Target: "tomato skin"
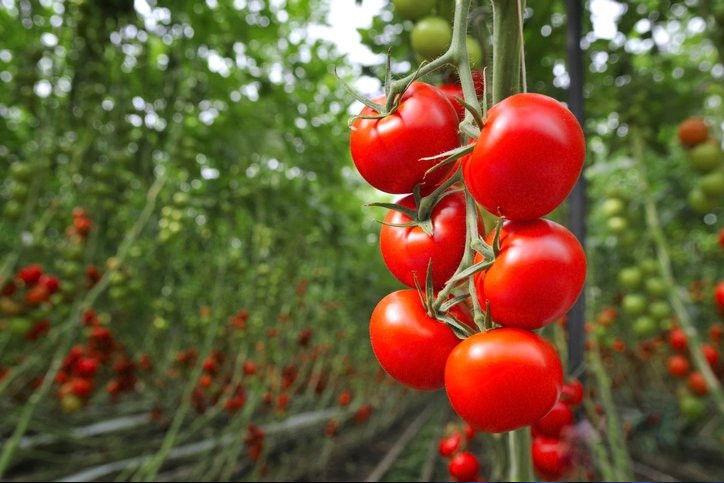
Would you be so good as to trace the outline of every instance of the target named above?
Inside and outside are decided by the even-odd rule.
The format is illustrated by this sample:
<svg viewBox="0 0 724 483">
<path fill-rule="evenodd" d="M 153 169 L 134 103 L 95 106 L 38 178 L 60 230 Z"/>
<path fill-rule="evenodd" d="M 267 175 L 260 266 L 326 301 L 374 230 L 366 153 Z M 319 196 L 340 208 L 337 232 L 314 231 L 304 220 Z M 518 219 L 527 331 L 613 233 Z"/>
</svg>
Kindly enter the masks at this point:
<svg viewBox="0 0 724 483">
<path fill-rule="evenodd" d="M 716 286 L 714 293 L 715 302 L 716 302 L 718 309 L 720 313 L 724 314 L 724 281 L 720 281 Z"/>
<path fill-rule="evenodd" d="M 445 385 L 451 405 L 460 416 L 476 430 L 496 433 L 509 431 L 533 424 L 547 413 L 558 400 L 563 380 L 563 369 L 559 358 L 553 346 L 537 334 L 524 330 L 512 328 L 500 328 L 473 335 L 460 343 L 450 354 L 445 369 Z"/>
<path fill-rule="evenodd" d="M 414 20 L 419 18 L 429 13 L 435 5 L 435 0 L 393 0 L 393 3 L 397 12 L 404 18 Z"/>
<path fill-rule="evenodd" d="M 709 136 L 708 128 L 704 121 L 698 118 L 689 118 L 682 122 L 679 126 L 677 134 L 681 143 L 685 146 L 692 147 L 707 140 Z"/>
<path fill-rule="evenodd" d="M 536 473 L 544 479 L 548 481 L 560 481 L 570 470 L 572 466 L 569 449 L 567 445 L 559 439 L 544 437 L 540 436 L 533 439 L 531 451 L 533 463 Z"/>
<path fill-rule="evenodd" d="M 413 49 L 418 55 L 424 59 L 432 59 L 440 56 L 446 52 L 450 45 L 452 38 L 452 29 L 449 23 L 443 18 L 435 16 L 429 16 L 421 19 L 416 23 L 411 33 L 410 38 Z"/>
<path fill-rule="evenodd" d="M 720 359 L 720 355 L 717 349 L 709 344 L 705 343 L 701 344 L 700 348 L 704 356 L 712 370 L 715 370 L 718 364 Z"/>
<path fill-rule="evenodd" d="M 573 423 L 573 412 L 568 405 L 561 401 L 558 401 L 545 416 L 535 422 L 532 428 L 536 434 L 555 438 L 559 437 L 562 430 Z"/>
<path fill-rule="evenodd" d="M 546 215 L 561 204 L 573 187 L 581 172 L 585 156 L 585 142 L 582 130 L 572 113 L 555 99 L 539 94 L 517 94 L 498 103 L 489 110 L 487 120 L 471 156 L 463 169 L 465 182 L 474 198 L 493 214 L 499 214 L 511 220 L 530 220 Z"/>
<path fill-rule="evenodd" d="M 687 350 L 687 338 L 685 333 L 682 329 L 678 328 L 674 328 L 669 332 L 668 339 L 669 344 L 672 349 L 678 352 L 683 352 Z"/>
<path fill-rule="evenodd" d="M 551 323 L 563 315 L 572 307 L 582 290 L 585 281 L 586 261 L 583 249 L 574 235 L 562 226 L 549 220 L 540 219 L 524 222 L 505 222 L 500 235 L 500 251 L 493 265 L 487 270 L 476 275 L 476 288 L 482 308 L 489 300 L 492 319 L 500 325 L 534 330 Z M 488 242 L 492 244 L 494 232 L 488 235 Z"/>
<path fill-rule="evenodd" d="M 436 390 L 443 386 L 446 361 L 450 353 L 460 342 L 448 326 L 428 316 L 416 290 L 408 289 L 394 292 L 388 295 L 379 302 L 373 312 L 370 323 L 370 336 L 373 350 L 382 367 L 397 381 L 418 390 Z"/>
<path fill-rule="evenodd" d="M 451 476 L 458 481 L 463 482 L 477 481 L 479 470 L 479 463 L 476 457 L 471 453 L 466 451 L 456 454 L 451 460 L 448 466 L 448 469 Z"/>
<path fill-rule="evenodd" d="M 448 458 L 454 455 L 460 447 L 462 440 L 461 434 L 457 432 L 440 440 L 438 447 L 439 454 L 444 457 Z"/>
<path fill-rule="evenodd" d="M 567 383 L 563 385 L 561 393 L 561 400 L 565 403 L 570 406 L 577 406 L 581 404 L 583 400 L 584 394 L 584 389 L 582 383 L 578 379 L 574 379 Z"/>
<path fill-rule="evenodd" d="M 690 374 L 687 381 L 688 386 L 690 390 L 694 393 L 699 396 L 704 396 L 708 394 L 709 390 L 708 385 L 703 375 L 699 371 L 695 371 Z"/>
<path fill-rule="evenodd" d="M 440 289 L 455 272 L 464 254 L 466 235 L 466 207 L 464 192 L 456 192 L 443 197 L 432 210 L 431 217 L 433 228 L 433 235 L 429 236 L 419 227 L 396 227 L 383 224 L 380 235 L 380 249 L 386 265 L 392 274 L 405 285 L 415 288 L 414 275 L 416 274 L 420 285 L 424 286 L 429 262 L 432 261 L 433 284 L 435 289 Z M 385 218 L 385 223 L 406 223 L 412 221 L 407 215 L 391 209 Z M 399 201 L 400 205 L 417 210 L 414 198 L 411 194 Z"/>
<path fill-rule="evenodd" d="M 438 87 L 447 97 L 455 109 L 458 119 L 462 120 L 465 115 L 465 107 L 458 102 L 456 98 L 464 98 L 463 91 L 461 85 L 457 84 L 443 84 Z"/>
<path fill-rule="evenodd" d="M 448 174 L 451 167 L 438 169 L 425 176 L 426 171 L 441 160 L 419 161 L 423 158 L 437 155 L 455 148 L 458 144 L 457 114 L 445 95 L 436 87 L 416 81 L 405 92 L 398 108 L 394 113 L 381 119 L 367 119 L 357 118 L 353 123 L 350 138 L 351 154 L 356 167 L 367 182 L 377 189 L 394 194 L 412 194 L 415 185 L 425 180 L 424 186 L 434 186 Z M 375 111 L 366 106 L 361 112 L 362 116 L 377 115 Z M 374 101 L 384 105 L 384 97 Z"/>
<path fill-rule="evenodd" d="M 690 369 L 690 365 L 687 359 L 681 355 L 676 354 L 671 356 L 667 360 L 667 370 L 672 377 L 679 378 L 683 378 L 688 374 Z"/>
</svg>

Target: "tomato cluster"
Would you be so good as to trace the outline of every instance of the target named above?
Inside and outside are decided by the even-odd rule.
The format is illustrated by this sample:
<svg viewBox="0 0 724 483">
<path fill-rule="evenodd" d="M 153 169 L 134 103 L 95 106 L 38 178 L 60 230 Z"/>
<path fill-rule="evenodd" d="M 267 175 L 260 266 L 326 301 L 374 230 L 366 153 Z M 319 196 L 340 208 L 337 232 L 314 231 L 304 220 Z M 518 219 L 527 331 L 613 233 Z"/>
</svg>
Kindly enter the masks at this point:
<svg viewBox="0 0 724 483">
<path fill-rule="evenodd" d="M 374 309 L 370 323 L 371 345 L 380 364 L 396 380 L 419 391 L 445 388 L 453 409 L 474 428 L 486 432 L 504 432 L 531 425 L 545 415 L 559 399 L 563 376 L 562 364 L 553 346 L 534 332 L 560 318 L 573 306 L 585 282 L 586 262 L 582 247 L 573 234 L 557 223 L 540 218 L 559 206 L 572 189 L 582 169 L 585 153 L 583 133 L 574 116 L 559 102 L 538 94 L 517 94 L 497 104 L 491 110 L 470 155 L 463 158 L 461 170 L 451 173 L 450 164 L 430 170 L 445 154 L 466 143 L 457 130 L 459 115 L 439 88 L 416 81 L 404 92 L 392 112 L 384 115 L 367 106 L 353 122 L 350 143 L 352 158 L 361 175 L 373 186 L 388 193 L 409 194 L 390 207 L 380 234 L 380 250 L 391 273 L 406 286 L 418 288 L 398 291 L 384 297 Z M 484 248 L 476 249 L 474 283 L 477 299 L 471 307 L 479 312 L 487 311 L 488 331 L 471 314 L 463 277 L 455 278 L 475 241 Z M 475 232 L 485 234 L 480 212 L 472 197 L 491 213 L 504 218 L 485 238 L 477 239 Z M 442 309 L 445 295 L 458 297 Z M 383 107 L 386 98 L 374 101 Z M 471 222 L 478 228 L 471 234 Z"/>
<path fill-rule="evenodd" d="M 702 175 L 695 188 L 689 192 L 689 203 L 693 211 L 700 214 L 707 214 L 716 208 L 724 198 L 724 157 L 719 141 L 711 137 L 707 125 L 700 118 L 690 118 L 681 123 L 678 130 L 679 141 L 688 150 L 687 155 L 691 168 Z"/>
<path fill-rule="evenodd" d="M 558 481 L 570 475 L 575 467 L 574 463 L 575 431 L 573 425 L 575 408 L 581 404 L 584 396 L 584 390 L 580 381 L 574 379 L 563 386 L 561 397 L 549 412 L 532 426 L 533 438 L 531 450 L 534 467 L 537 474 L 547 481 Z"/>
<path fill-rule="evenodd" d="M 440 439 L 438 446 L 438 451 L 441 456 L 449 460 L 448 467 L 448 471 L 450 475 L 455 481 L 468 482 L 484 481 L 480 475 L 480 464 L 478 460 L 467 448 L 473 440 L 475 436 L 475 431 L 470 425 L 466 424 L 462 427 L 453 425 L 448 427 L 447 435 Z"/>
</svg>

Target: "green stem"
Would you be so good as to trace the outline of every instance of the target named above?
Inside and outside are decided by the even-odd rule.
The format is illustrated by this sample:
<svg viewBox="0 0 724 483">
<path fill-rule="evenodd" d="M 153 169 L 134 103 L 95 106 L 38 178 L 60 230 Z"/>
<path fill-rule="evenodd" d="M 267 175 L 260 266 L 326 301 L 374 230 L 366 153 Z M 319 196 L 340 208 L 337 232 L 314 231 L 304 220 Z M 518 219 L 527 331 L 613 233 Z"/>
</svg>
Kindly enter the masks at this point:
<svg viewBox="0 0 724 483">
<path fill-rule="evenodd" d="M 632 481 L 632 475 L 630 458 L 627 449 L 625 438 L 621 430 L 622 426 L 619 419 L 610 388 L 611 382 L 607 374 L 596 345 L 590 352 L 588 362 L 597 384 L 598 394 L 606 416 L 606 433 L 612 456 L 614 468 L 616 472 L 616 481 Z"/>
<path fill-rule="evenodd" d="M 720 413 L 724 413 L 724 396 L 721 385 L 716 376 L 712 371 L 701 349 L 701 339 L 685 305 L 684 299 L 677 284 L 673 272 L 667 239 L 660 222 L 656 205 L 651 194 L 644 157 L 645 153 L 643 141 L 641 134 L 637 129 L 633 129 L 631 134 L 632 150 L 639 173 L 641 189 L 644 199 L 645 218 L 647 226 L 655 245 L 659 264 L 660 274 L 666 285 L 668 292 L 668 299 L 687 337 L 687 344 L 695 366 L 701 373 L 705 379 L 710 392 L 718 407 Z"/>
<path fill-rule="evenodd" d="M 531 452 L 531 437 L 530 428 L 526 427 L 508 433 L 508 441 L 510 461 L 509 474 L 508 480 L 512 482 L 527 482 L 534 481 L 534 477 L 532 469 Z"/>
<path fill-rule="evenodd" d="M 422 66 L 415 72 L 401 79 L 394 81 L 391 86 L 390 93 L 386 102 L 386 107 L 387 113 L 391 111 L 400 94 L 414 81 L 423 77 L 448 64 L 457 63 L 461 65 L 465 64 L 469 73 L 469 64 L 467 59 L 466 42 L 466 37 L 468 22 L 467 15 L 470 9 L 471 0 L 456 0 L 452 39 L 451 45 L 443 55 Z M 463 91 L 467 102 L 470 99 L 476 99 L 473 86 L 473 96 L 469 98 L 463 83 Z M 472 86 L 472 78 L 470 75 L 470 86 Z M 465 62 L 459 62 L 462 58 Z"/>
<path fill-rule="evenodd" d="M 493 104 L 519 92 L 520 88 L 520 31 L 518 7 L 518 2 L 509 0 L 491 0 L 493 11 L 493 23 L 494 27 L 493 34 Z"/>
</svg>

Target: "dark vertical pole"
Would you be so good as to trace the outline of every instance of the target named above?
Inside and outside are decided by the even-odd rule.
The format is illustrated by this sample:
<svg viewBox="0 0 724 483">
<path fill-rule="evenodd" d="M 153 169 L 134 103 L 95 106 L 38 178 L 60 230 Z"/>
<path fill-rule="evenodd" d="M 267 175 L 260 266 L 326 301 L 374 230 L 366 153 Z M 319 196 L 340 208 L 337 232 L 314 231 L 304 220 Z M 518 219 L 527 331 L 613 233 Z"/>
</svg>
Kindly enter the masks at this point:
<svg viewBox="0 0 724 483">
<path fill-rule="evenodd" d="M 580 43 L 582 36 L 582 26 L 583 0 L 566 0 L 567 22 L 567 69 L 570 77 L 569 96 L 569 108 L 584 127 L 583 64 L 583 57 Z M 585 290 L 569 313 L 567 328 L 568 332 L 569 373 L 575 373 L 579 372 L 584 361 L 584 353 L 585 337 L 584 332 L 585 310 Z M 569 198 L 569 227 L 585 248 L 585 216 L 586 212 L 585 179 L 581 176 L 574 188 Z"/>
</svg>

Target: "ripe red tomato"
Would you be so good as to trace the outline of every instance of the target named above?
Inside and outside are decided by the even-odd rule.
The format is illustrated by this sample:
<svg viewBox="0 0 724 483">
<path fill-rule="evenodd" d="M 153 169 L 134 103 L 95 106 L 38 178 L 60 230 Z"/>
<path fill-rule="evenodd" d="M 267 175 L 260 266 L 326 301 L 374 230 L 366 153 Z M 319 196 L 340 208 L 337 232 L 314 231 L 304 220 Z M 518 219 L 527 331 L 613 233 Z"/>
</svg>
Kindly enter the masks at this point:
<svg viewBox="0 0 724 483">
<path fill-rule="evenodd" d="M 451 457 L 460 447 L 462 440 L 460 433 L 456 432 L 440 440 L 438 448 L 440 455 L 446 458 Z"/>
<path fill-rule="evenodd" d="M 545 416 L 535 422 L 532 428 L 536 434 L 555 438 L 559 437 L 562 430 L 573 423 L 573 412 L 568 405 L 561 401 L 558 401 Z"/>
<path fill-rule="evenodd" d="M 415 287 L 414 278 L 415 273 L 420 284 L 424 286 L 428 265 L 432 261 L 433 284 L 435 289 L 440 289 L 455 272 L 459 265 L 465 250 L 466 230 L 466 206 L 464 193 L 456 192 L 441 199 L 432 211 L 431 217 L 433 228 L 433 235 L 429 236 L 419 227 L 398 227 L 383 225 L 380 234 L 380 247 L 384 261 L 390 271 L 396 278 L 409 287 Z M 390 209 L 385 219 L 386 223 L 407 223 L 412 220 L 403 213 Z M 403 206 L 416 210 L 415 198 L 411 194 L 398 202 Z"/>
<path fill-rule="evenodd" d="M 83 357 L 76 362 L 75 367 L 75 372 L 79 377 L 86 378 L 92 378 L 95 374 L 98 368 L 98 362 L 96 359 L 88 357 Z"/>
<path fill-rule="evenodd" d="M 692 147 L 707 140 L 709 136 L 708 128 L 704 121 L 698 118 L 691 118 L 682 122 L 680 125 L 677 133 L 680 141 L 684 146 Z"/>
<path fill-rule="evenodd" d="M 724 314 L 724 281 L 720 281 L 716 286 L 714 295 L 717 306 L 720 313 Z"/>
<path fill-rule="evenodd" d="M 500 252 L 491 268 L 476 275 L 476 289 L 483 308 L 489 300 L 492 319 L 500 325 L 534 330 L 549 324 L 563 315 L 573 306 L 584 285 L 586 270 L 586 260 L 582 247 L 573 234 L 559 224 L 543 219 L 524 222 L 506 222 L 503 226 L 500 239 Z M 493 241 L 491 232 L 488 238 L 489 244 Z"/>
<path fill-rule="evenodd" d="M 340 406 L 345 407 L 349 405 L 351 401 L 352 397 L 350 393 L 348 392 L 343 392 L 339 397 L 338 401 L 340 405 Z"/>
<path fill-rule="evenodd" d="M 27 305 L 38 305 L 46 301 L 51 295 L 45 285 L 37 284 L 28 289 L 25 298 Z"/>
<path fill-rule="evenodd" d="M 703 354 L 709 365 L 714 370 L 718 364 L 720 357 L 718 350 L 709 344 L 705 343 L 700 346 L 700 347 Z"/>
<path fill-rule="evenodd" d="M 582 169 L 585 156 L 585 142 L 582 130 L 572 113 L 556 100 L 540 94 L 517 94 L 502 101 L 491 108 L 484 128 L 469 159 L 463 168 L 465 182 L 474 198 L 493 214 L 499 214 L 511 220 L 530 220 L 546 215 L 561 204 L 573 187 Z"/>
<path fill-rule="evenodd" d="M 685 333 L 682 329 L 678 328 L 674 328 L 669 332 L 668 339 L 669 344 L 672 349 L 679 352 L 684 352 L 687 348 L 687 338 Z"/>
<path fill-rule="evenodd" d="M 85 398 L 90 396 L 94 389 L 93 384 L 90 380 L 81 378 L 73 378 L 70 383 L 70 392 L 74 395 L 80 398 Z"/>
<path fill-rule="evenodd" d="M 457 454 L 452 458 L 448 466 L 449 474 L 456 480 L 462 482 L 470 482 L 478 480 L 479 467 L 479 463 L 476 457 L 471 453 L 466 451 Z"/>
<path fill-rule="evenodd" d="M 536 472 L 539 476 L 548 481 L 561 481 L 564 477 L 572 468 L 572 463 L 569 448 L 567 444 L 559 439 L 541 436 L 533 439 L 531 451 L 533 463 Z"/>
<path fill-rule="evenodd" d="M 709 391 L 708 385 L 703 375 L 698 371 L 690 373 L 687 383 L 690 390 L 697 395 L 703 396 L 708 395 Z"/>
<path fill-rule="evenodd" d="M 20 268 L 18 272 L 18 276 L 27 286 L 36 284 L 42 275 L 43 271 L 42 266 L 35 264 Z"/>
<path fill-rule="evenodd" d="M 509 431 L 532 424 L 545 415 L 558 400 L 562 385 L 563 373 L 561 362 L 552 345 L 536 334 L 525 330 L 510 328 L 499 328 L 471 336 L 458 345 L 449 356 L 445 369 L 445 386 L 452 406 L 460 416 L 476 430 L 495 433 Z"/>
<path fill-rule="evenodd" d="M 724 227 L 720 230 L 719 237 L 720 246 L 724 249 Z"/>
<path fill-rule="evenodd" d="M 373 350 L 382 367 L 398 382 L 419 390 L 434 390 L 443 387 L 446 360 L 450 352 L 461 342 L 448 326 L 428 316 L 416 290 L 409 289 L 394 292 L 388 295 L 379 302 L 373 312 L 370 323 L 370 336 Z"/>
<path fill-rule="evenodd" d="M 43 285 L 47 290 L 50 295 L 54 294 L 58 291 L 60 287 L 60 283 L 57 277 L 47 275 L 43 275 L 39 278 L 38 283 L 39 285 Z"/>
<path fill-rule="evenodd" d="M 689 373 L 690 365 L 688 361 L 684 356 L 676 354 L 671 356 L 667 360 L 667 370 L 671 376 L 677 378 L 681 378 L 685 377 Z"/>
<path fill-rule="evenodd" d="M 724 334 L 724 327 L 720 324 L 715 324 L 710 327 L 708 331 L 710 340 L 712 344 L 716 344 L 717 345 L 721 343 L 722 337 Z"/>
<path fill-rule="evenodd" d="M 462 120 L 465 115 L 465 107 L 458 102 L 456 98 L 464 98 L 463 90 L 459 83 L 445 83 L 439 86 L 439 89 L 445 93 L 455 109 L 459 119 Z M 472 73 L 477 98 L 483 97 L 485 81 L 483 73 L 477 70 Z"/>
<path fill-rule="evenodd" d="M 411 85 L 404 94 L 397 110 L 392 114 L 381 119 L 356 119 L 353 124 L 350 139 L 351 154 L 357 168 L 366 181 L 376 188 L 389 193 L 405 194 L 413 192 L 414 186 L 425 180 L 424 186 L 433 186 L 447 175 L 451 167 L 437 169 L 425 177 L 425 172 L 443 159 L 423 161 L 419 159 L 437 155 L 455 148 L 458 144 L 457 115 L 444 93 L 435 87 L 424 83 L 416 82 Z M 361 116 L 375 116 L 376 112 L 366 106 L 361 112 Z M 375 102 L 383 104 L 385 98 L 378 98 Z"/>
</svg>

